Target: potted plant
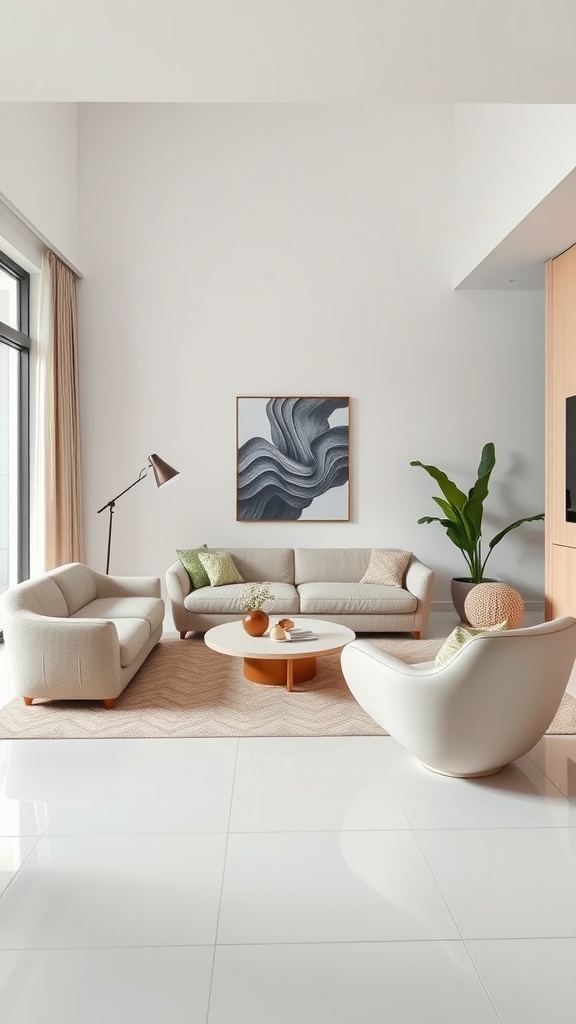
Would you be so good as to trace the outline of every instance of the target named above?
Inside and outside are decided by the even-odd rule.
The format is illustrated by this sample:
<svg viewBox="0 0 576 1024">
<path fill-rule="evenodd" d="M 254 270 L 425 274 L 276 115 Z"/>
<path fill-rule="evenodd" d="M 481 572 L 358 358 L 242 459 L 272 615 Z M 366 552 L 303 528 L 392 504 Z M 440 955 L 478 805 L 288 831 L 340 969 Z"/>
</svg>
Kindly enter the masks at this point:
<svg viewBox="0 0 576 1024">
<path fill-rule="evenodd" d="M 271 593 L 269 582 L 247 584 L 243 589 L 240 595 L 241 608 L 247 613 L 242 620 L 243 628 L 252 636 L 263 636 L 269 624 L 269 616 L 263 611 L 262 606 L 267 600 L 273 600 L 275 595 Z"/>
<path fill-rule="evenodd" d="M 467 593 L 474 585 L 491 580 L 485 574 L 486 564 L 495 546 L 511 531 L 524 523 L 544 519 L 544 513 L 523 518 L 511 524 L 501 531 L 489 542 L 487 555 L 482 554 L 482 520 L 485 500 L 487 496 L 490 477 L 495 464 L 495 446 L 490 442 L 483 446 L 476 482 L 466 495 L 443 471 L 432 465 L 426 465 L 419 461 L 412 461 L 409 465 L 422 467 L 439 485 L 443 497 L 433 496 L 433 500 L 437 503 L 444 514 L 444 518 L 425 516 L 418 520 L 418 524 L 438 522 L 445 528 L 448 537 L 462 552 L 468 568 L 468 575 L 452 579 L 452 600 L 457 611 L 466 622 L 463 605 Z"/>
</svg>

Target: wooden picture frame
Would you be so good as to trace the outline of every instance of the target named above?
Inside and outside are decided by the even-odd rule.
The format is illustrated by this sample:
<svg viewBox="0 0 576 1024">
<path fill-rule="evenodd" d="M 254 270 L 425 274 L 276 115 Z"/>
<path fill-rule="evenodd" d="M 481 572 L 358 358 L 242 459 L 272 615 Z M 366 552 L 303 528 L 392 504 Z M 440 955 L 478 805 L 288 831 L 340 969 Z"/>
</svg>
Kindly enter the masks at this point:
<svg viewBox="0 0 576 1024">
<path fill-rule="evenodd" d="M 327 396 L 240 396 L 236 400 L 236 521 L 342 521 L 350 521 L 350 397 Z"/>
</svg>

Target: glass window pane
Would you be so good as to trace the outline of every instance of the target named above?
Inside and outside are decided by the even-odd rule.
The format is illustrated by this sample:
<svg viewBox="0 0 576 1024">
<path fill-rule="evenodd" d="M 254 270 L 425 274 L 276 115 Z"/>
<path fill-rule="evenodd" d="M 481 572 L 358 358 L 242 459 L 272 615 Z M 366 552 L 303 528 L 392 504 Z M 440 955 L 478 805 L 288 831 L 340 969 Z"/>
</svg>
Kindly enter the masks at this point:
<svg viewBox="0 0 576 1024">
<path fill-rule="evenodd" d="M 17 279 L 7 272 L 0 265 L 0 321 L 17 330 L 20 330 L 19 315 L 19 305 L 18 301 L 19 291 L 19 283 Z"/>
<path fill-rule="evenodd" d="M 29 576 L 29 364 L 30 342 L 28 331 L 29 309 L 29 274 L 0 251 L 0 595 L 8 588 L 13 586 Z M 0 599 L 0 635 L 2 631 L 3 603 Z"/>
<path fill-rule="evenodd" d="M 0 594 L 18 581 L 19 519 L 18 496 L 19 492 L 18 481 L 19 423 L 18 410 L 19 380 L 19 353 L 5 344 L 0 344 Z"/>
</svg>

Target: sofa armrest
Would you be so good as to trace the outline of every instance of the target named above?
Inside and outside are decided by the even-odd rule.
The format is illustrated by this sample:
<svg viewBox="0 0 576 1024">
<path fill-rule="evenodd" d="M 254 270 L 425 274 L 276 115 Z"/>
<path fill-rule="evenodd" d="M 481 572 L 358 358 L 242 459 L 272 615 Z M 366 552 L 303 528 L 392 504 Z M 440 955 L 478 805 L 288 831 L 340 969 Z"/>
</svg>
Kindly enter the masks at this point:
<svg viewBox="0 0 576 1024">
<path fill-rule="evenodd" d="M 171 607 L 172 616 L 175 628 L 184 636 L 189 628 L 189 614 L 185 606 L 185 598 L 193 589 L 191 581 L 187 571 L 178 559 L 168 569 L 166 573 L 166 585 Z"/>
<path fill-rule="evenodd" d="M 179 560 L 176 560 L 168 569 L 166 573 L 166 584 L 169 597 L 171 601 L 175 604 L 183 606 L 185 597 L 190 593 L 193 588 L 187 571 Z"/>
<path fill-rule="evenodd" d="M 424 601 L 431 600 L 435 574 L 430 568 L 426 566 L 413 555 L 407 570 L 405 580 L 406 589 L 420 601 Z"/>
<path fill-rule="evenodd" d="M 418 606 L 414 623 L 414 630 L 418 635 L 426 628 L 430 614 L 432 603 L 433 590 L 435 575 L 433 571 L 413 556 L 407 570 L 405 583 L 406 589 L 418 599 Z"/>
<path fill-rule="evenodd" d="M 125 597 L 161 597 L 161 583 L 159 578 L 150 576 L 112 576 L 94 572 L 96 587 L 96 597 L 101 598 L 127 596 Z"/>
<path fill-rule="evenodd" d="M 110 682 L 110 696 L 114 696 L 120 669 L 120 649 L 118 635 L 113 621 L 104 619 L 79 619 L 40 615 L 29 611 L 6 615 L 4 627 L 11 682 L 17 693 L 26 696 L 91 697 L 95 687 L 99 698 L 106 681 Z"/>
</svg>

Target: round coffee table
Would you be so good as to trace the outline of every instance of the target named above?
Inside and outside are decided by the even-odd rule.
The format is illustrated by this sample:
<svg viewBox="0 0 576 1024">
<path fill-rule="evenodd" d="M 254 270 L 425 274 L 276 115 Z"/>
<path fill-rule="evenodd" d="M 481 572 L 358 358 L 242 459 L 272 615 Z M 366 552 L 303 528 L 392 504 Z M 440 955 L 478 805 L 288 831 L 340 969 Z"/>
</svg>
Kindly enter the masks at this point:
<svg viewBox="0 0 576 1024">
<path fill-rule="evenodd" d="M 241 621 L 227 623 L 213 627 L 205 633 L 204 642 L 212 649 L 226 655 L 243 658 L 244 677 L 253 682 L 271 685 L 286 685 L 288 691 L 293 691 L 293 684 L 307 681 L 316 675 L 316 657 L 340 652 L 345 645 L 355 639 L 354 631 L 345 626 L 328 621 L 292 616 L 295 626 L 312 631 L 318 639 L 312 640 L 274 641 L 269 638 L 269 629 L 263 637 L 252 637 L 244 630 Z M 277 620 L 274 616 L 270 623 L 270 628 Z"/>
</svg>

